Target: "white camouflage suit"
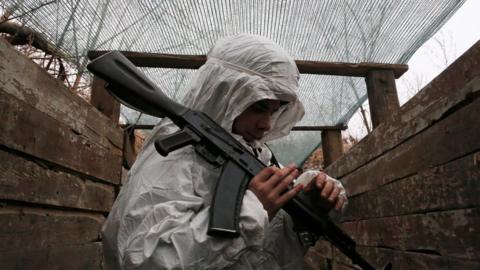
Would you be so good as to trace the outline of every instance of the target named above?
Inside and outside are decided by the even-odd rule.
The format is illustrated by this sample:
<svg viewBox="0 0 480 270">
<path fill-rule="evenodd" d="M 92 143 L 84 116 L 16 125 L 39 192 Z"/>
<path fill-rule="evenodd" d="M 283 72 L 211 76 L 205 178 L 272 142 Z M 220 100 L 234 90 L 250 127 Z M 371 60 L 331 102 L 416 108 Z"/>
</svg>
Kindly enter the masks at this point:
<svg viewBox="0 0 480 270">
<path fill-rule="evenodd" d="M 207 236 L 210 205 L 214 188 L 221 169 L 208 163 L 189 146 L 171 153 L 166 157 L 160 156 L 155 150 L 152 137 L 177 131 L 176 127 L 169 119 L 163 119 L 157 126 L 128 174 L 128 182 L 123 186 L 103 229 L 104 259 L 105 269 L 305 269 L 303 258 L 305 251 L 292 228 L 292 222 L 287 214 L 280 210 L 270 223 L 267 213 L 258 199 L 250 190 L 246 192 L 240 214 L 241 237 L 230 239 Z M 191 108 L 203 111 L 230 133 L 234 119 L 255 102 L 265 99 L 282 100 L 285 104 L 272 117 L 272 128 L 262 140 L 247 144 L 239 135 L 231 134 L 250 149 L 256 148 L 260 159 L 266 164 L 270 163 L 271 153 L 264 142 L 287 135 L 296 122 L 302 118 L 304 110 L 296 95 L 299 73 L 293 59 L 280 47 L 266 38 L 247 34 L 220 39 L 208 54 L 206 64 L 200 68 L 190 82 L 189 93 L 182 103 Z"/>
</svg>

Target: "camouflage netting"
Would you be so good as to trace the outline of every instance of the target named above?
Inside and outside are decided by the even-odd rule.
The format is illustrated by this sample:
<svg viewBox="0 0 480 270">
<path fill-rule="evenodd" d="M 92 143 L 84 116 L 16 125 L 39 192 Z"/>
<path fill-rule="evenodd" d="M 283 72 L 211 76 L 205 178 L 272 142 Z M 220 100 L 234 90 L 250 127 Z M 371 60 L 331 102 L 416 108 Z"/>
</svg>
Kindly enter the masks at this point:
<svg viewBox="0 0 480 270">
<path fill-rule="evenodd" d="M 205 54 L 219 37 L 245 32 L 266 36 L 280 44 L 298 60 L 346 62 L 368 62 L 405 63 L 422 44 L 431 37 L 462 4 L 464 0 L 417 1 L 405 0 L 334 0 L 326 1 L 288 0 L 238 0 L 212 1 L 184 0 L 176 1 L 144 0 L 132 1 L 110 0 L 65 0 L 61 1 L 5 0 L 0 2 L 3 8 L 13 12 L 13 16 L 26 25 L 42 33 L 71 57 L 72 62 L 76 63 L 82 71 L 88 61 L 85 54 L 90 50 L 123 50 L 177 54 Z M 300 96 L 308 113 L 299 125 L 314 126 L 346 123 L 366 98 L 366 88 L 363 78 L 357 78 L 315 75 L 302 75 L 300 83 Z M 283 162 L 292 161 L 299 163 L 320 143 L 319 132 L 295 131 L 288 137 L 273 143 L 272 147 Z M 185 86 L 193 70 L 155 69 L 143 69 L 171 98 L 181 99 L 185 93 Z M 122 107 L 122 114 L 128 123 L 135 122 L 139 115 Z M 138 123 L 156 123 L 156 118 L 142 116 Z"/>
</svg>

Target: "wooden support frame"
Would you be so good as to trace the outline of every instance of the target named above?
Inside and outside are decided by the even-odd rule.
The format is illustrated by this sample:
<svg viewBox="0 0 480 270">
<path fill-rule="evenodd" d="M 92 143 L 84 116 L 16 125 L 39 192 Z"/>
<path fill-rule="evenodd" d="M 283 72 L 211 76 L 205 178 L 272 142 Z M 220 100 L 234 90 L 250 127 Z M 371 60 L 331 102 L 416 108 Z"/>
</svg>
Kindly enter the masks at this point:
<svg viewBox="0 0 480 270">
<path fill-rule="evenodd" d="M 407 65 L 402 64 L 364 63 L 351 63 L 331 62 L 307 61 L 295 60 L 300 73 L 307 74 L 316 74 L 341 76 L 366 77 L 370 70 L 386 69 L 394 72 L 395 78 L 398 78 L 404 74 L 408 69 Z M 168 68 L 187 69 L 196 69 L 203 65 L 206 61 L 206 55 L 179 55 L 152 53 L 143 53 L 139 52 L 121 51 L 125 56 L 137 66 L 142 67 Z M 94 59 L 108 52 L 109 51 L 89 51 L 87 56 L 91 59 Z"/>
<path fill-rule="evenodd" d="M 322 139 L 322 143 L 324 163 L 324 167 L 326 167 L 333 163 L 336 160 L 342 156 L 344 152 L 343 147 L 342 139 L 341 130 L 324 130 L 321 134 Z"/>
<path fill-rule="evenodd" d="M 370 111 L 373 128 L 377 127 L 382 122 L 387 119 L 400 108 L 396 87 L 395 82 L 395 76 L 393 70 L 370 70 L 367 74 L 366 79 L 368 98 L 370 107 Z"/>
<path fill-rule="evenodd" d="M 400 77 L 408 70 L 408 66 L 403 64 L 363 63 L 350 63 L 307 61 L 295 60 L 300 73 L 309 74 L 315 74 L 356 77 L 364 77 L 366 81 L 371 114 L 372 123 L 374 128 L 387 118 L 400 108 L 395 83 L 395 79 Z M 137 66 L 142 67 L 167 68 L 192 69 L 196 69 L 203 65 L 207 59 L 205 55 L 178 55 L 122 51 L 123 54 Z M 347 129 L 345 125 L 335 126 L 295 127 L 291 130 L 296 130 L 309 131 L 318 130 L 322 131 L 322 139 L 325 167 L 332 163 L 343 154 L 343 145 L 341 135 L 341 130 Z M 88 57 L 93 60 L 109 51 L 88 51 Z M 136 125 L 133 129 L 150 129 L 154 126 L 146 125 Z"/>
</svg>

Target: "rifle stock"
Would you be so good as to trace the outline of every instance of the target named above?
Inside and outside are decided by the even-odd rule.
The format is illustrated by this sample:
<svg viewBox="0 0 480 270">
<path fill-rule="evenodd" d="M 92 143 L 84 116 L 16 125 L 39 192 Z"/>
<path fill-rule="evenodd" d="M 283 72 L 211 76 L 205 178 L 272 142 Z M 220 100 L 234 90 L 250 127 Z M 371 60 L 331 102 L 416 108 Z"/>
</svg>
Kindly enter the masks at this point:
<svg viewBox="0 0 480 270">
<path fill-rule="evenodd" d="M 107 82 L 107 90 L 122 103 L 135 109 L 157 117 L 168 117 L 183 130 L 165 138 L 156 138 L 155 147 L 160 154 L 165 155 L 174 150 L 187 145 L 192 144 L 197 152 L 211 163 L 224 166 L 217 184 L 211 207 L 210 220 L 208 233 L 215 236 L 234 237 L 239 236 L 239 216 L 242 200 L 250 179 L 266 166 L 248 151 L 231 135 L 204 113 L 197 111 L 191 110 L 169 99 L 124 56 L 119 52 L 115 51 L 106 54 L 92 61 L 87 67 L 90 71 Z M 321 234 L 354 262 L 364 269 L 374 269 L 355 249 L 355 242 L 331 221 L 327 214 L 318 215 L 308 203 L 297 197 L 289 201 L 283 208 L 288 214 L 303 223 L 306 227 L 315 232 Z"/>
<path fill-rule="evenodd" d="M 189 109 L 177 103 L 169 98 L 153 83 L 135 66 L 121 53 L 117 51 L 112 51 L 96 59 L 87 65 L 87 69 L 97 76 L 107 82 L 107 88 L 112 95 L 125 105 L 139 111 L 158 117 L 168 117 L 176 124 L 183 127 L 184 123 L 181 116 L 186 113 Z"/>
</svg>

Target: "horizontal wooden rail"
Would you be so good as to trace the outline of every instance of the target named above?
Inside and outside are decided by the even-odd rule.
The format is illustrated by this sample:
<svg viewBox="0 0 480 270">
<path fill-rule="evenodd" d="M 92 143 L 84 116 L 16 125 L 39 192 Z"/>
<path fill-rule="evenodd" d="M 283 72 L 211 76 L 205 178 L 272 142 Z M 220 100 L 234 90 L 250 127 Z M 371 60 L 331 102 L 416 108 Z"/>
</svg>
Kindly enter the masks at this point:
<svg viewBox="0 0 480 270">
<path fill-rule="evenodd" d="M 307 74 L 315 74 L 358 77 L 366 77 L 370 70 L 392 70 L 396 79 L 404 74 L 408 69 L 408 65 L 400 64 L 368 63 L 370 62 L 356 63 L 328 62 L 295 60 L 300 73 Z M 180 55 L 138 52 L 122 51 L 125 56 L 137 66 L 142 67 L 165 68 L 190 69 L 196 69 L 203 65 L 206 61 L 206 55 Z M 109 51 L 89 51 L 88 54 L 89 59 L 94 59 L 108 52 Z"/>
<path fill-rule="evenodd" d="M 315 131 L 336 130 L 346 130 L 348 126 L 344 125 L 336 125 L 334 126 L 299 126 L 293 127 L 293 129 L 291 130 L 298 131 Z M 125 124 L 121 124 L 120 127 L 126 129 L 124 128 L 131 129 L 152 129 L 156 126 L 155 125 L 147 124 L 139 124 L 135 125 Z"/>
<path fill-rule="evenodd" d="M 291 130 L 300 131 L 317 131 L 336 130 L 345 130 L 349 127 L 347 125 L 341 124 L 342 125 L 328 126 L 296 126 Z"/>
</svg>

